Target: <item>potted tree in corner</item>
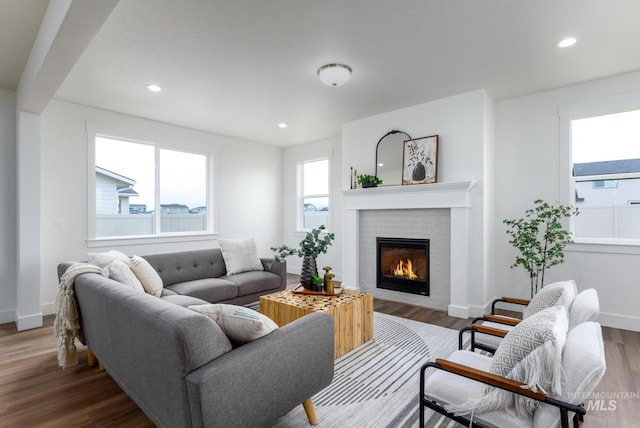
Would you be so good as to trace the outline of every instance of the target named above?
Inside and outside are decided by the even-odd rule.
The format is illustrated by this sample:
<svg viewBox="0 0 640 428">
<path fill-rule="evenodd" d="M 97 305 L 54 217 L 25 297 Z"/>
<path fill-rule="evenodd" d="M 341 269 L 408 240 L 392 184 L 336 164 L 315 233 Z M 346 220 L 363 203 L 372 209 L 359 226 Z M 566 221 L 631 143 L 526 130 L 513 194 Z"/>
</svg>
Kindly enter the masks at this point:
<svg viewBox="0 0 640 428">
<path fill-rule="evenodd" d="M 326 253 L 328 248 L 336 236 L 332 233 L 328 233 L 322 237 L 320 236 L 325 227 L 323 224 L 316 229 L 312 229 L 299 244 L 298 249 L 283 245 L 279 247 L 271 247 L 271 250 L 275 252 L 275 260 L 280 261 L 288 256 L 297 255 L 303 258 L 300 281 L 304 288 L 308 289 L 312 289 L 313 285 L 313 278 L 318 276 L 316 259 L 321 254 Z"/>
<path fill-rule="evenodd" d="M 520 219 L 506 219 L 502 222 L 507 225 L 507 233 L 511 238 L 510 242 L 519 252 L 514 263 L 511 267 L 512 269 L 518 266 L 524 267 L 529 274 L 531 283 L 531 298 L 544 284 L 544 277 L 546 269 L 564 262 L 564 247 L 573 242 L 571 233 L 563 228 L 561 222 L 562 218 L 569 218 L 579 214 L 578 209 L 572 206 L 566 206 L 559 204 L 551 205 L 539 199 L 534 201 L 535 207 L 525 211 L 525 217 Z"/>
</svg>

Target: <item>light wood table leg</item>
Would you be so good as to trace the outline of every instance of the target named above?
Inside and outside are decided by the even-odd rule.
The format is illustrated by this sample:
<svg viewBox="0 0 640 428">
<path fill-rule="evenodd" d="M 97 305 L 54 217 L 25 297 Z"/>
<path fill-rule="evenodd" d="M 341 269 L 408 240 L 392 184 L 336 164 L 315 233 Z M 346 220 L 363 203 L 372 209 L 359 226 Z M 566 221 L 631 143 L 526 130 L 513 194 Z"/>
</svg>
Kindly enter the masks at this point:
<svg viewBox="0 0 640 428">
<path fill-rule="evenodd" d="M 87 347 L 87 362 L 89 367 L 95 366 L 96 362 L 96 360 L 95 356 L 91 350 L 91 349 Z"/>
<path fill-rule="evenodd" d="M 313 425 L 317 425 L 318 421 L 317 422 L 317 417 L 315 412 L 315 408 L 311 398 L 308 398 L 302 403 L 308 419 L 310 424 Z"/>
</svg>

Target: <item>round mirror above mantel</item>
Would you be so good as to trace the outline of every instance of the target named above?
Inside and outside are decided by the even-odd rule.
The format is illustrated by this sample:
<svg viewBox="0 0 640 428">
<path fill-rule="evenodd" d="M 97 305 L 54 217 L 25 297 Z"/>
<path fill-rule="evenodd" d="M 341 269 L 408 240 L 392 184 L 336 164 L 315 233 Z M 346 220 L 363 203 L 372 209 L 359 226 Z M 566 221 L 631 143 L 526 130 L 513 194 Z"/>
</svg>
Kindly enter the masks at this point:
<svg viewBox="0 0 640 428">
<path fill-rule="evenodd" d="M 382 186 L 401 185 L 402 183 L 403 149 L 404 142 L 412 139 L 407 133 L 397 130 L 392 130 L 381 137 L 377 144 L 376 153 L 376 176 L 382 180 Z"/>
</svg>

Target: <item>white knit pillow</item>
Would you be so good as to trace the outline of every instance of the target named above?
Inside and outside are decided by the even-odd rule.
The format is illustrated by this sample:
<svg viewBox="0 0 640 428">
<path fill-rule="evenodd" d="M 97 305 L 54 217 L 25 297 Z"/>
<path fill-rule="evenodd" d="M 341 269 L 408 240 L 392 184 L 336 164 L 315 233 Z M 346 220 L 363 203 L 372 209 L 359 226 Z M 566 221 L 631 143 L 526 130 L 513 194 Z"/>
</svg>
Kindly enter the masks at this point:
<svg viewBox="0 0 640 428">
<path fill-rule="evenodd" d="M 162 293 L 163 289 L 163 282 L 161 278 L 152 266 L 142 257 L 134 255 L 131 260 L 131 268 L 142 284 L 146 292 L 159 298 Z"/>
<path fill-rule="evenodd" d="M 209 304 L 205 305 L 192 305 L 187 308 L 203 314 L 209 317 L 218 324 L 228 337 L 235 342 L 242 344 L 257 339 L 266 335 L 277 329 L 278 325 L 272 320 L 266 316 L 254 310 L 240 306 L 225 304 Z"/>
<path fill-rule="evenodd" d="M 93 264 L 103 268 L 111 263 L 116 260 L 121 260 L 129 265 L 130 261 L 128 256 L 121 252 L 114 250 L 109 250 L 111 251 L 100 253 L 87 253 L 87 259 L 90 264 Z"/>
<path fill-rule="evenodd" d="M 236 239 L 225 239 L 219 238 L 218 240 L 226 267 L 227 274 L 230 275 L 248 271 L 262 271 L 264 268 L 259 258 L 254 238 Z"/>
<path fill-rule="evenodd" d="M 577 293 L 577 288 L 575 282 L 571 280 L 570 280 L 553 283 L 545 286 L 538 291 L 531 300 L 529 304 L 523 312 L 523 318 L 526 318 L 536 313 L 541 310 L 552 306 L 559 305 L 564 306 L 566 311 L 568 311 Z"/>
<path fill-rule="evenodd" d="M 137 291 L 144 293 L 145 291 L 140 281 L 132 271 L 129 266 L 129 264 L 121 260 L 115 260 L 103 269 L 104 273 L 109 276 L 109 278 L 113 279 Z"/>
</svg>

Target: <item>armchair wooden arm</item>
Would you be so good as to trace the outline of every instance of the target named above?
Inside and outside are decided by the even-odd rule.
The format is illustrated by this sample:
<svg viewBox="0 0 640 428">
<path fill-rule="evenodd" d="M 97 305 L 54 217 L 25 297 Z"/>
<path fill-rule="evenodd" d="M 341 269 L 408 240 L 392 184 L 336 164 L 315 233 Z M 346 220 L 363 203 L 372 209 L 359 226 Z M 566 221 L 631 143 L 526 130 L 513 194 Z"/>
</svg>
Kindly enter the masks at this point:
<svg viewBox="0 0 640 428">
<path fill-rule="evenodd" d="M 492 307 L 491 314 L 495 316 L 496 304 L 501 302 L 521 305 L 526 306 L 530 303 L 530 299 L 515 298 L 513 297 L 503 296 L 503 297 L 496 299 L 492 302 Z"/>
<path fill-rule="evenodd" d="M 512 380 L 487 372 L 479 370 L 443 359 L 436 359 L 435 364 L 443 370 L 463 376 L 487 384 L 541 401 L 545 401 L 546 395 L 541 391 L 534 392 L 532 389 L 524 389 L 526 384 Z"/>
<path fill-rule="evenodd" d="M 478 332 L 500 337 L 505 337 L 508 332 L 507 330 L 497 329 L 499 328 L 485 326 L 481 325 L 473 325 L 472 327 L 472 331 Z"/>
<path fill-rule="evenodd" d="M 522 321 L 517 319 L 500 316 L 498 316 L 490 314 L 485 314 L 482 318 L 484 320 L 496 323 L 512 326 L 514 326 L 520 323 Z"/>
<path fill-rule="evenodd" d="M 470 350 L 473 351 L 477 348 L 493 354 L 496 351 L 495 347 L 480 342 L 476 342 L 475 337 L 475 333 L 482 333 L 499 337 L 505 337 L 509 330 L 503 330 L 498 328 L 485 326 L 481 324 L 476 324 L 477 321 L 489 321 L 486 315 L 484 317 L 475 318 L 472 322 L 471 326 L 464 327 L 459 332 L 459 345 L 458 349 L 463 349 L 463 338 L 465 333 L 469 332 L 471 335 L 471 339 Z"/>
<path fill-rule="evenodd" d="M 423 365 L 420 372 L 420 426 L 424 426 L 424 405 L 466 426 L 471 426 L 475 428 L 481 428 L 484 426 L 475 422 L 471 422 L 468 418 L 461 416 L 457 416 L 452 413 L 447 412 L 444 406 L 446 403 L 441 404 L 429 399 L 425 395 L 425 373 L 428 368 L 433 368 L 446 371 L 455 375 L 461 376 L 533 399 L 539 401 L 549 404 L 558 408 L 561 414 L 561 426 L 564 428 L 569 428 L 568 412 L 575 412 L 574 425 L 577 423 L 577 418 L 580 418 L 587 413 L 583 405 L 576 405 L 548 397 L 541 391 L 534 391 L 528 388 L 522 388 L 527 384 L 512 380 L 484 371 L 442 359 L 436 359 L 435 362 L 429 362 Z"/>
</svg>

